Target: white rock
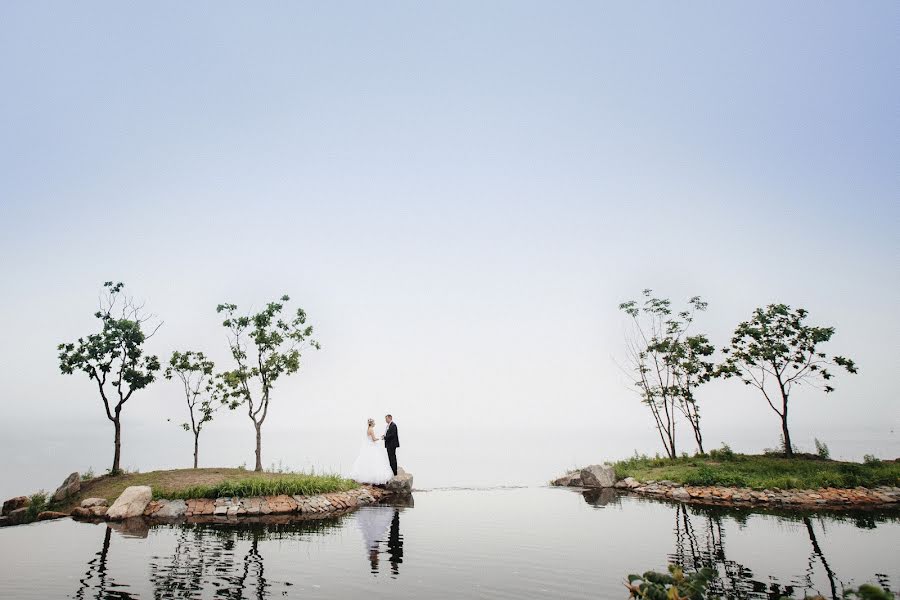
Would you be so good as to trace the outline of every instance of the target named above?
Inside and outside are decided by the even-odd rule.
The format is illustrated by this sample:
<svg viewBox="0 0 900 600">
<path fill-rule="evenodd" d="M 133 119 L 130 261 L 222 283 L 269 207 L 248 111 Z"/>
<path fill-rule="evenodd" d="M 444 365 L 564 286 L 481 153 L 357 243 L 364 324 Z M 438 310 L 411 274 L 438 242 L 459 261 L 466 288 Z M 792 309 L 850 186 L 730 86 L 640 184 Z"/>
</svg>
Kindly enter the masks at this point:
<svg viewBox="0 0 900 600">
<path fill-rule="evenodd" d="M 130 486 L 123 491 L 107 512 L 107 518 L 111 520 L 121 520 L 133 517 L 141 516 L 152 498 L 152 489 L 148 486 Z"/>
<path fill-rule="evenodd" d="M 153 517 L 158 518 L 178 518 L 185 515 L 187 508 L 185 500 L 176 500 L 166 501 L 162 507 L 157 512 L 153 514 Z"/>
<path fill-rule="evenodd" d="M 93 497 L 82 500 L 80 506 L 83 508 L 89 508 L 98 507 L 102 506 L 105 507 L 109 505 L 107 499 Z"/>
<path fill-rule="evenodd" d="M 581 470 L 581 475 L 582 485 L 585 487 L 599 488 L 614 487 L 616 480 L 615 472 L 612 466 L 602 465 L 591 465 Z"/>
</svg>

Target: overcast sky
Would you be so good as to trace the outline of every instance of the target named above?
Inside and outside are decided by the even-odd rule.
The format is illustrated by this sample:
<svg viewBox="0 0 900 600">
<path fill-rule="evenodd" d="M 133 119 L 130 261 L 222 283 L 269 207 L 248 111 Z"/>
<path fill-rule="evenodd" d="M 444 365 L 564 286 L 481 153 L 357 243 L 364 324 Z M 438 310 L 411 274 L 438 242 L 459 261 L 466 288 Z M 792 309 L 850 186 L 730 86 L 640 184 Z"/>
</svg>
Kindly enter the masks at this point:
<svg viewBox="0 0 900 600">
<path fill-rule="evenodd" d="M 828 350 L 855 358 L 861 373 L 838 378 L 833 395 L 798 391 L 791 417 L 797 444 L 810 448 L 814 435 L 832 443 L 833 453 L 858 458 L 866 451 L 900 454 L 896 377 L 898 326 L 898 69 L 898 3 L 512 3 L 272 3 L 250 7 L 229 3 L 3 3 L 0 11 L 0 310 L 5 317 L 0 356 L 0 449 L 8 468 L 0 492 L 53 486 L 73 469 L 109 467 L 113 434 L 92 384 L 83 376 L 60 376 L 55 345 L 90 332 L 101 282 L 119 279 L 165 323 L 149 347 L 163 358 L 174 349 L 199 349 L 227 365 L 226 339 L 214 306 L 223 301 L 254 309 L 286 292 L 307 311 L 323 349 L 304 357 L 302 372 L 278 386 L 264 433 L 264 463 L 342 469 L 353 459 L 367 418 L 393 412 L 401 429 L 401 458 L 431 484 L 543 481 L 569 465 L 659 450 L 648 416 L 619 370 L 626 322 L 616 306 L 647 287 L 681 302 L 698 293 L 711 304 L 696 324 L 720 346 L 755 307 L 778 301 L 809 309 L 811 321 L 838 328 Z M 146 469 L 190 463 L 190 436 L 176 427 L 185 417 L 178 385 L 161 380 L 126 404 L 123 464 Z M 778 421 L 761 398 L 735 380 L 711 384 L 700 392 L 705 429 L 713 445 L 727 439 L 739 450 L 759 450 L 778 441 Z M 253 427 L 242 412 L 210 424 L 202 464 L 252 464 Z"/>
</svg>

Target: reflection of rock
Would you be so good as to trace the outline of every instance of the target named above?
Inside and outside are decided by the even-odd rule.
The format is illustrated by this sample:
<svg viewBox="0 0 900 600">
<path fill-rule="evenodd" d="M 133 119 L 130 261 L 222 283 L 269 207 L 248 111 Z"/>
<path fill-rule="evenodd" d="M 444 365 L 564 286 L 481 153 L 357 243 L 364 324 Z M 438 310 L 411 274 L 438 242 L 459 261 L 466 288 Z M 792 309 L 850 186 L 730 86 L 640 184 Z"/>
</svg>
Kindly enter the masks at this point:
<svg viewBox="0 0 900 600">
<path fill-rule="evenodd" d="M 58 502 L 62 501 L 71 496 L 79 492 L 81 487 L 81 480 L 79 472 L 74 472 L 70 474 L 56 491 L 53 496 L 53 501 Z"/>
<path fill-rule="evenodd" d="M 121 520 L 142 515 L 152 498 L 152 489 L 148 486 L 130 486 L 123 491 L 107 512 L 107 517 L 111 520 Z"/>
<path fill-rule="evenodd" d="M 413 483 L 413 476 L 406 472 L 402 467 L 398 469 L 398 474 L 388 481 L 386 488 L 393 493 L 401 495 L 407 494 L 411 494 Z"/>
<path fill-rule="evenodd" d="M 24 496 L 18 496 L 5 501 L 2 506 L 2 515 L 7 516 L 14 510 L 15 510 L 27 507 L 30 503 L 29 497 Z"/>
<path fill-rule="evenodd" d="M 413 494 L 402 495 L 391 498 L 389 502 L 390 506 L 398 508 L 414 508 L 414 498 Z"/>
<path fill-rule="evenodd" d="M 610 504 L 618 503 L 618 495 L 613 488 L 598 488 L 584 491 L 582 495 L 587 503 L 596 506 L 604 506 Z"/>
<path fill-rule="evenodd" d="M 139 516 L 108 524 L 109 527 L 126 537 L 139 538 L 147 538 L 150 527 L 149 522 L 142 517 Z"/>
<path fill-rule="evenodd" d="M 583 486 L 587 487 L 606 488 L 614 487 L 616 481 L 615 472 L 611 466 L 603 465 L 591 465 L 582 469 L 580 474 Z"/>
</svg>

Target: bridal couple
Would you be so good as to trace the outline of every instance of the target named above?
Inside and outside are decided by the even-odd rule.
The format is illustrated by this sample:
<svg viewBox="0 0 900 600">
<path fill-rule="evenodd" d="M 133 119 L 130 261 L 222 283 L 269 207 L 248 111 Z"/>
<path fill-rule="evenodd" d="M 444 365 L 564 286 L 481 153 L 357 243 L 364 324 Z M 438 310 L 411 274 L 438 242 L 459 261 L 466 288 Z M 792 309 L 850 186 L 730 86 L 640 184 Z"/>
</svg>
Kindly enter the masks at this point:
<svg viewBox="0 0 900 600">
<path fill-rule="evenodd" d="M 387 426 L 383 435 L 378 436 L 375 432 L 375 422 L 372 418 L 368 419 L 366 437 L 351 470 L 350 477 L 357 482 L 379 485 L 387 483 L 391 478 L 397 474 L 397 465 L 396 450 L 399 446 L 398 430 L 396 425 L 393 421 L 392 415 L 385 415 Z M 380 441 L 384 442 L 382 447 Z"/>
</svg>

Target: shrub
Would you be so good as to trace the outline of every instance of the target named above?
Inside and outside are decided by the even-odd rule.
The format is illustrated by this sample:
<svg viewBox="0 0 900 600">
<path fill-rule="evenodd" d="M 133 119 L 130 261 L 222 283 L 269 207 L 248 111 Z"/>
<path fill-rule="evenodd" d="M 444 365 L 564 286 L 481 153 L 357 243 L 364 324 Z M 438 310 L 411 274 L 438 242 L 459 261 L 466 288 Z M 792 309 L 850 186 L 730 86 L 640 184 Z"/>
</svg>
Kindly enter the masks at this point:
<svg viewBox="0 0 900 600">
<path fill-rule="evenodd" d="M 710 451 L 709 455 L 711 459 L 716 460 L 727 461 L 731 461 L 735 459 L 736 455 L 733 451 L 728 444 L 723 442 L 720 449 L 714 449 Z"/>
<path fill-rule="evenodd" d="M 717 575 L 716 570 L 705 568 L 686 576 L 681 568 L 675 565 L 669 565 L 667 574 L 649 571 L 640 576 L 632 574 L 628 576 L 628 582 L 626 586 L 629 590 L 631 598 L 646 600 L 652 600 L 674 598 L 689 600 L 704 600 L 707 586 Z"/>
<path fill-rule="evenodd" d="M 826 443 L 822 442 L 816 438 L 814 438 L 815 448 L 816 446 L 816 452 L 819 457 L 826 460 L 830 459 L 830 452 L 828 447 Z"/>
<path fill-rule="evenodd" d="M 27 509 L 26 516 L 26 521 L 34 521 L 39 513 L 43 511 L 47 508 L 48 500 L 48 495 L 43 489 L 30 496 L 30 503 Z"/>
<path fill-rule="evenodd" d="M 863 458 L 864 464 L 869 465 L 877 465 L 881 463 L 880 459 L 871 454 L 866 454 Z"/>
<path fill-rule="evenodd" d="M 93 479 L 95 476 L 94 472 L 91 466 L 85 472 L 81 474 L 81 481 L 87 481 Z"/>
</svg>

